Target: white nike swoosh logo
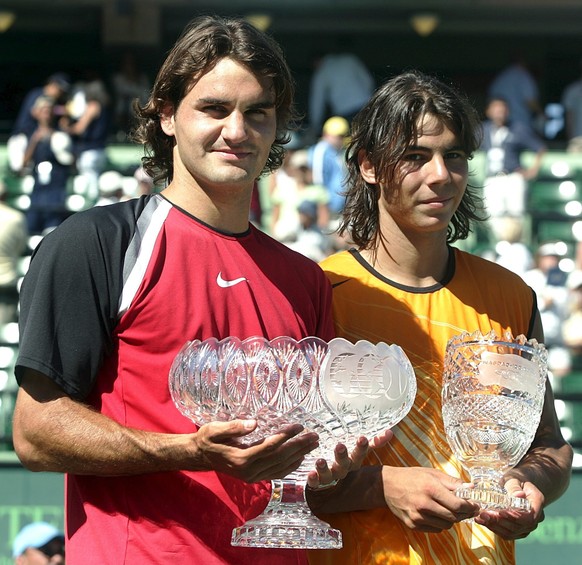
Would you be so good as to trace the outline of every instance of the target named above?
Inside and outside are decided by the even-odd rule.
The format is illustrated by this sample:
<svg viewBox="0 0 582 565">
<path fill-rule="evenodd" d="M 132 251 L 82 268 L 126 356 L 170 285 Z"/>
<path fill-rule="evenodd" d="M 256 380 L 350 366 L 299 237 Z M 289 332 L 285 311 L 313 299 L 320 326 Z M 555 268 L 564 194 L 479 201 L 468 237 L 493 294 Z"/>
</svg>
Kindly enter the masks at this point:
<svg viewBox="0 0 582 565">
<path fill-rule="evenodd" d="M 219 287 L 224 288 L 226 288 L 234 286 L 242 282 L 247 280 L 246 278 L 242 277 L 235 279 L 231 280 L 227 280 L 223 279 L 221 271 L 220 273 L 219 271 L 216 281 Z"/>
</svg>

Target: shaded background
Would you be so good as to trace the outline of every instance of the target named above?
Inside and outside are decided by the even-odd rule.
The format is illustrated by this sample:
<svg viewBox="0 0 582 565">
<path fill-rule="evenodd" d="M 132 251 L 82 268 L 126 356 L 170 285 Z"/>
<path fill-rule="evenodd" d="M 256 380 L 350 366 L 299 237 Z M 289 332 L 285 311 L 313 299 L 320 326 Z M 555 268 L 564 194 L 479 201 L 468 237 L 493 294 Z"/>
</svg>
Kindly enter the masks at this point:
<svg viewBox="0 0 582 565">
<path fill-rule="evenodd" d="M 283 46 L 298 83 L 298 106 L 305 111 L 308 86 L 314 56 L 339 42 L 361 57 L 372 71 L 378 82 L 406 68 L 415 67 L 452 79 L 468 93 L 478 108 L 482 109 L 485 89 L 495 74 L 508 63 L 515 52 L 521 51 L 538 81 L 543 105 L 559 101 L 563 88 L 580 75 L 580 59 L 582 55 L 582 2 L 577 0 L 244 0 L 3 0 L 0 11 L 14 16 L 12 23 L 0 36 L 0 135 L 7 133 L 24 94 L 32 87 L 41 84 L 50 73 L 59 70 L 67 71 L 75 78 L 90 70 L 99 72 L 106 81 L 116 68 L 122 53 L 128 50 L 134 52 L 142 69 L 153 79 L 166 53 L 189 20 L 202 13 L 260 17 L 257 21 L 269 23 L 268 30 Z M 430 35 L 421 36 L 412 28 L 411 17 L 427 14 L 436 18 L 436 26 Z M 10 20 L 0 14 L 0 30 Z"/>
</svg>

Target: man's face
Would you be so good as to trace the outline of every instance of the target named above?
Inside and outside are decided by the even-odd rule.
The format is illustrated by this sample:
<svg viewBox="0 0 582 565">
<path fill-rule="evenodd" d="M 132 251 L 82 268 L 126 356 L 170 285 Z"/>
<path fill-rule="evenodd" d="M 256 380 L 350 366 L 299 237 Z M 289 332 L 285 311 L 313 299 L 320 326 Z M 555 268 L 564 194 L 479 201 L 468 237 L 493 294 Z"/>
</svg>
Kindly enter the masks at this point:
<svg viewBox="0 0 582 565">
<path fill-rule="evenodd" d="M 486 112 L 487 117 L 496 125 L 499 126 L 505 125 L 508 119 L 509 115 L 509 110 L 507 105 L 504 101 L 500 100 L 494 100 L 489 103 Z"/>
<path fill-rule="evenodd" d="M 380 212 L 383 229 L 396 230 L 412 238 L 425 234 L 438 232 L 445 236 L 449 224 L 460 203 L 466 189 L 468 178 L 468 156 L 462 148 L 456 135 L 442 122 L 432 115 L 426 115 L 419 125 L 417 139 L 413 141 L 396 167 L 394 183 L 388 186 L 381 186 Z M 375 181 L 375 172 L 366 170 L 366 161 L 364 160 L 361 167 L 364 178 L 367 182 Z"/>
<path fill-rule="evenodd" d="M 33 108 L 32 115 L 39 123 L 43 125 L 47 125 L 51 123 L 53 112 L 53 105 L 47 102 L 42 102 Z"/>
<path fill-rule="evenodd" d="M 271 80 L 264 79 L 260 80 L 245 66 L 229 58 L 220 60 L 213 69 L 201 76 L 181 102 L 177 109 L 169 107 L 165 109 L 160 123 L 165 134 L 175 137 L 174 160 L 174 182 L 179 183 L 194 184 L 207 191 L 251 186 L 263 169 L 276 135 L 276 122 L 275 95 Z"/>
<path fill-rule="evenodd" d="M 58 100 L 62 96 L 64 92 L 62 88 L 59 84 L 55 82 L 51 82 L 46 85 L 45 90 L 46 95 L 54 99 L 54 100 Z"/>
<path fill-rule="evenodd" d="M 344 146 L 345 142 L 345 136 L 328 134 L 326 138 L 328 141 L 335 149 L 340 150 Z"/>
<path fill-rule="evenodd" d="M 27 548 L 23 554 L 16 558 L 16 565 L 64 565 L 65 561 L 64 552 L 64 543 L 61 538 L 56 538 L 41 548 Z"/>
</svg>

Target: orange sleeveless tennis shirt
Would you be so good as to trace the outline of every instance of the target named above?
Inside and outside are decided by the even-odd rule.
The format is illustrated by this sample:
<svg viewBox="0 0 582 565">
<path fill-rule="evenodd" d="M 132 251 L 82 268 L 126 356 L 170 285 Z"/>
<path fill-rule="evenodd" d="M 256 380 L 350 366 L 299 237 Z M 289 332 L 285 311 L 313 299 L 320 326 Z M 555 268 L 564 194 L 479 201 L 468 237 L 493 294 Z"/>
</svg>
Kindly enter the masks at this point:
<svg viewBox="0 0 582 565">
<path fill-rule="evenodd" d="M 368 464 L 378 464 L 378 457 L 384 465 L 433 467 L 464 480 L 469 478 L 454 458 L 447 443 L 441 412 L 441 391 L 444 354 L 447 342 L 451 337 L 464 331 L 495 331 L 500 335 L 509 330 L 515 336 L 530 333 L 536 307 L 533 291 L 516 275 L 489 261 L 452 248 L 444 282 L 429 288 L 417 289 L 395 284 L 372 269 L 356 251 L 345 251 L 324 260 L 321 265 L 334 286 L 333 307 L 337 334 L 353 342 L 362 339 L 377 342 L 395 343 L 402 347 L 413 364 L 417 378 L 418 390 L 414 405 L 407 417 L 394 429 L 395 437 L 389 444 L 369 456 Z M 342 531 L 344 543 L 343 550 L 318 550 L 308 552 L 311 565 L 363 565 L 438 564 L 446 565 L 483 564 L 510 564 L 515 562 L 514 543 L 500 538 L 484 527 L 471 523 L 460 523 L 440 534 L 427 534 L 409 529 L 386 508 L 323 516 L 335 527 Z"/>
</svg>

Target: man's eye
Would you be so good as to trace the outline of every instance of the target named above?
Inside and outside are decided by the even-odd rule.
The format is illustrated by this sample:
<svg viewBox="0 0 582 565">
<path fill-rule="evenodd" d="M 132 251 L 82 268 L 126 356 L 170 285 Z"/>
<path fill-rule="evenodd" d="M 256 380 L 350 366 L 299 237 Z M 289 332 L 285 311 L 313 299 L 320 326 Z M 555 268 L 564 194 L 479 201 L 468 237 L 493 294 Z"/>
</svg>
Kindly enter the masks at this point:
<svg viewBox="0 0 582 565">
<path fill-rule="evenodd" d="M 422 154 L 418 153 L 409 153 L 404 156 L 404 160 L 407 161 L 419 161 L 423 159 L 424 157 Z"/>
<path fill-rule="evenodd" d="M 248 115 L 253 118 L 260 119 L 261 119 L 268 115 L 268 111 L 266 109 L 262 108 L 255 108 L 257 109 L 252 109 L 247 112 L 247 116 Z"/>
<path fill-rule="evenodd" d="M 223 113 L 226 111 L 224 107 L 219 105 L 208 105 L 203 108 L 203 111 L 210 113 Z"/>
<path fill-rule="evenodd" d="M 468 158 L 467 157 L 464 152 L 456 151 L 452 152 L 447 153 L 446 158 L 449 159 L 462 159 L 466 160 Z"/>
</svg>

